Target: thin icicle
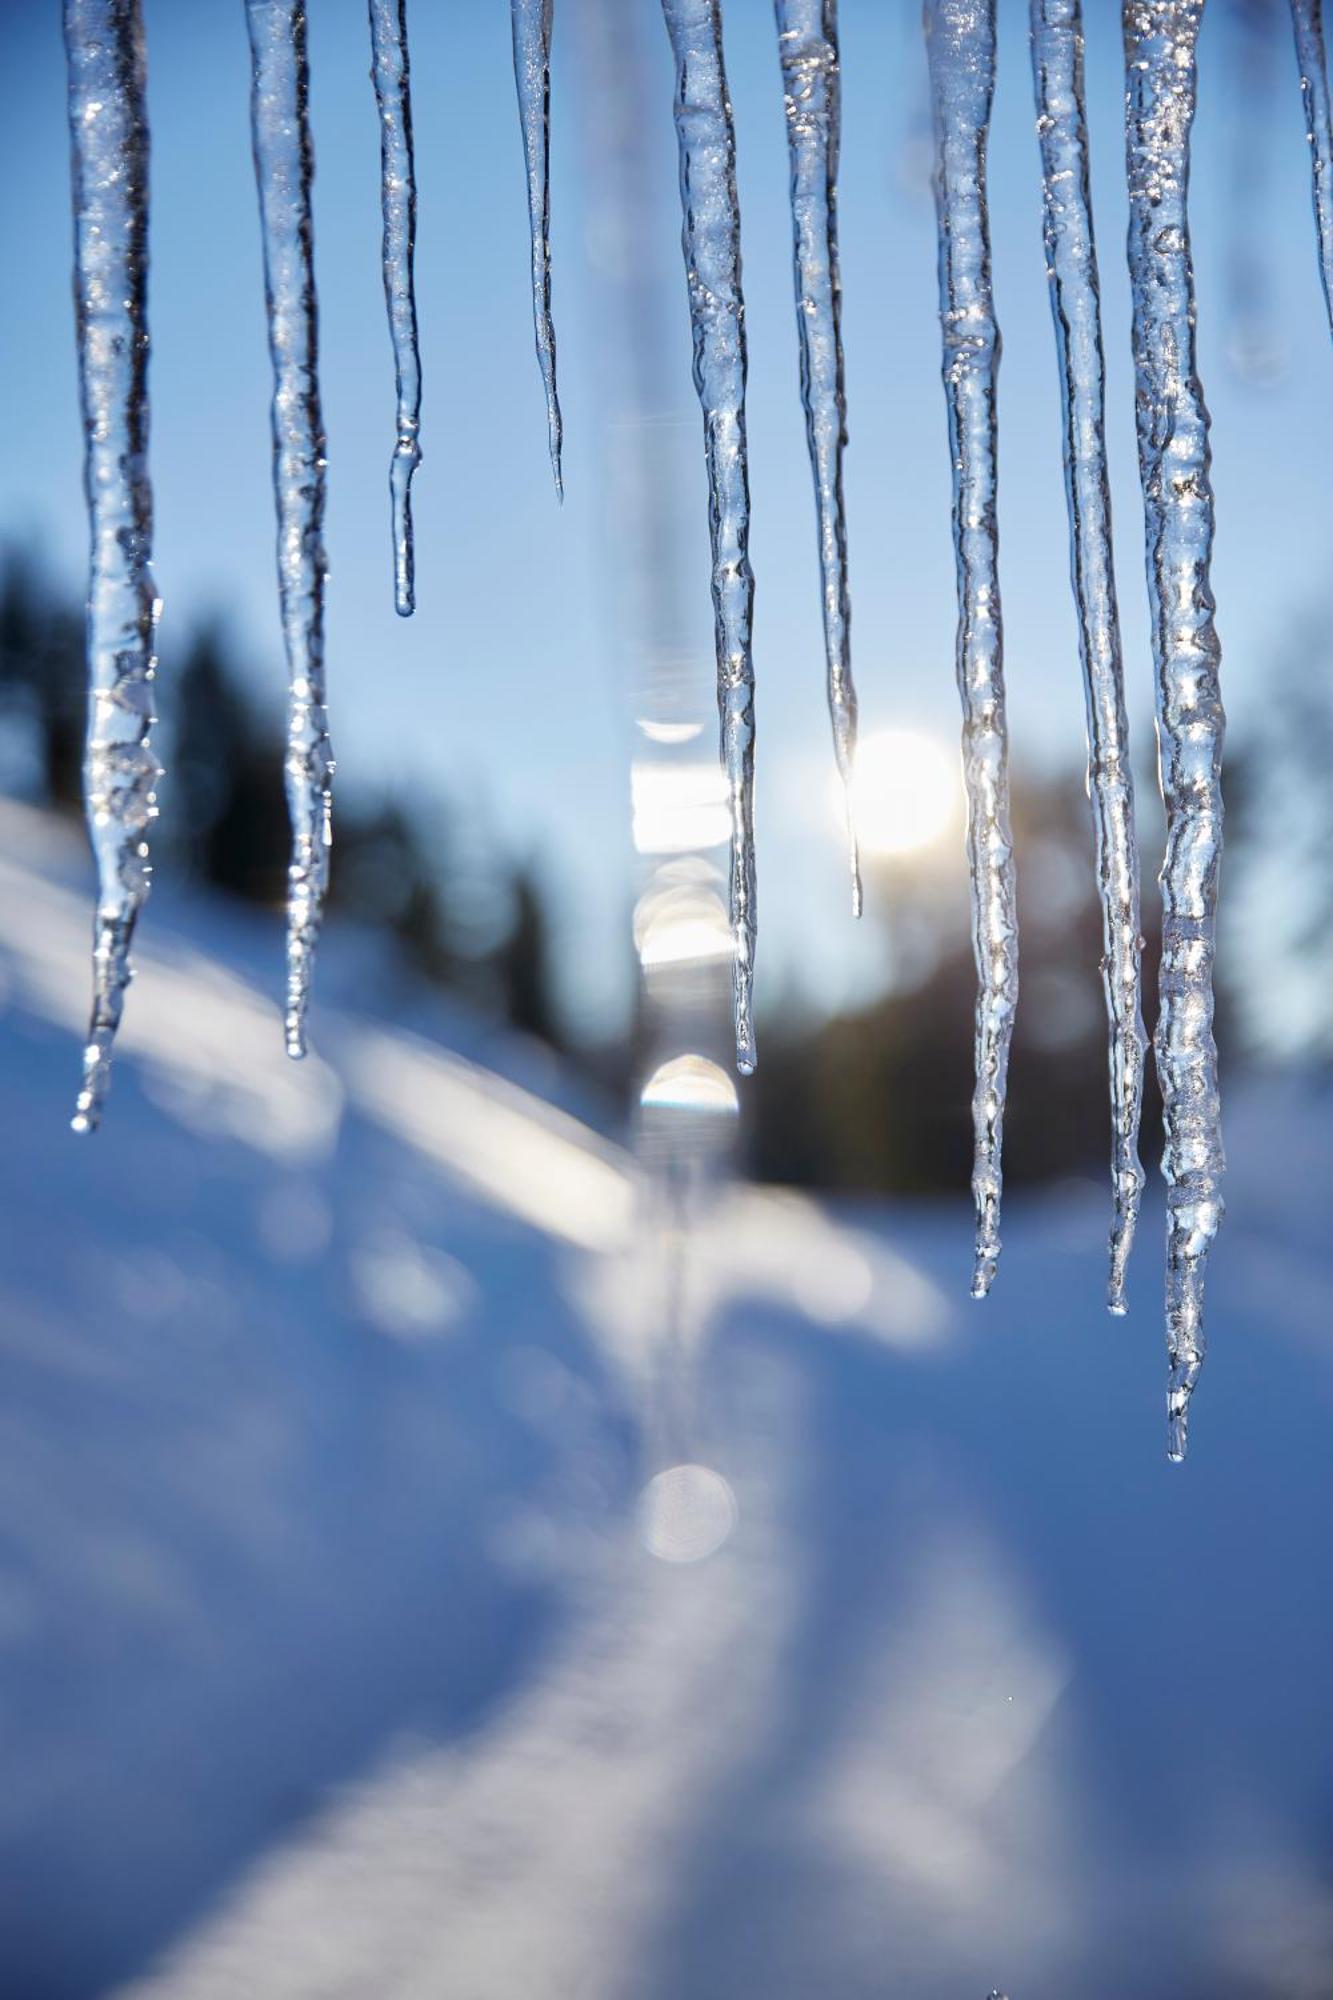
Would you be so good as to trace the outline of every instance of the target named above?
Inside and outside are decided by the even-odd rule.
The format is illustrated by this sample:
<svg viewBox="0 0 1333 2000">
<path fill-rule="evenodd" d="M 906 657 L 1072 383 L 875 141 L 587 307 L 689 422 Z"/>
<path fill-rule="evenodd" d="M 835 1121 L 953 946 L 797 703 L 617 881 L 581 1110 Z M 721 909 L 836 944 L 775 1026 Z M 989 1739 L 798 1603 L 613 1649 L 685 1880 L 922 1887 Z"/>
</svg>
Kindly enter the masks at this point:
<svg viewBox="0 0 1333 2000">
<path fill-rule="evenodd" d="M 846 423 L 837 227 L 837 192 L 841 93 L 836 0 L 775 0 L 789 150 L 802 399 L 816 496 L 828 699 L 837 763 L 847 801 L 854 914 L 861 914 L 862 891 L 851 795 L 857 727 L 857 704 L 851 669 L 849 638 L 850 612 L 842 470 Z"/>
<path fill-rule="evenodd" d="M 397 408 L 397 439 L 390 467 L 391 523 L 394 555 L 395 607 L 401 617 L 414 612 L 414 544 L 410 486 L 422 456 L 419 444 L 421 374 L 414 283 L 416 201 L 406 0 L 369 0 L 373 80 L 380 123 L 383 280 L 394 359 Z"/>
<path fill-rule="evenodd" d="M 1141 1010 L 1139 869 L 1113 555 L 1104 420 L 1104 364 L 1085 110 L 1081 0 L 1031 0 L 1031 47 L 1043 175 L 1045 249 L 1061 382 L 1065 478 L 1071 540 L 1071 572 L 1079 623 L 1089 745 L 1089 789 L 1092 796 L 1104 949 L 1102 968 L 1109 1021 L 1114 1215 L 1110 1243 L 1109 1308 L 1123 1314 L 1125 1275 L 1145 1177 L 1137 1154 L 1146 1042 Z"/>
<path fill-rule="evenodd" d="M 1330 106 L 1322 0 L 1292 0 L 1292 15 L 1308 139 L 1311 150 L 1313 198 L 1322 283 L 1328 317 L 1333 331 L 1333 117 Z"/>
<path fill-rule="evenodd" d="M 1194 286 L 1188 227 L 1189 140 L 1196 95 L 1195 49 L 1204 0 L 1127 0 L 1124 17 L 1129 238 L 1138 436 L 1157 699 L 1160 768 L 1167 815 L 1167 846 L 1162 872 L 1163 924 L 1160 1007 L 1155 1046 L 1165 1117 L 1164 1171 L 1168 1186 L 1167 1332 L 1169 1357 L 1168 1452 L 1177 1461 L 1185 1454 L 1188 1404 L 1204 1355 L 1202 1312 L 1206 1258 L 1222 1216 L 1221 1178 L 1224 1168 L 1213 1017 L 1216 896 L 1222 837 L 1221 759 L 1224 731 L 1210 566 L 1214 519 L 1207 412 L 1196 367 Z"/>
<path fill-rule="evenodd" d="M 293 842 L 289 874 L 285 1029 L 289 1055 L 303 1056 L 310 981 L 327 881 L 333 765 L 325 706 L 324 603 L 326 560 L 322 537 L 325 500 L 325 445 L 317 372 L 317 310 L 313 266 L 312 184 L 313 156 L 307 113 L 308 73 L 305 8 L 300 0 L 245 0 L 252 58 L 252 136 L 262 226 L 269 341 L 274 377 L 272 424 L 280 607 L 290 684 L 285 779 Z"/>
<path fill-rule="evenodd" d="M 89 703 L 84 774 L 88 822 L 97 868 L 93 1006 L 73 1129 L 96 1129 L 109 1081 L 111 1051 L 130 977 L 130 945 L 151 878 L 145 834 L 156 813 L 157 762 L 151 744 L 157 603 L 151 568 L 152 496 L 148 473 L 148 139 L 143 28 L 138 0 L 65 0 L 75 240 L 75 301 L 85 453 L 84 478 L 91 527 L 87 636 Z"/>
<path fill-rule="evenodd" d="M 755 1068 L 752 992 L 756 931 L 754 836 L 754 676 L 751 647 L 754 583 L 749 557 L 749 498 L 745 412 L 747 364 L 733 121 L 723 59 L 720 0 L 661 0 L 676 65 L 675 118 L 679 149 L 684 251 L 693 335 L 694 378 L 704 416 L 721 742 L 731 813 L 730 912 L 734 943 L 733 998 L 737 1066 L 746 1075 Z"/>
<path fill-rule="evenodd" d="M 986 184 L 986 151 L 995 72 L 995 0 L 926 0 L 925 19 L 933 108 L 943 362 L 953 474 L 953 523 L 959 606 L 955 664 L 963 710 L 963 762 L 967 797 L 973 940 L 979 984 L 976 1012 L 973 1193 L 977 1212 L 973 1296 L 984 1297 L 993 1280 L 1000 1251 L 1001 1151 L 1008 1063 L 1018 988 L 1016 886 L 1010 821 L 1002 634 L 996 517 L 996 375 L 1002 346 L 993 308 Z"/>
<path fill-rule="evenodd" d="M 554 0 L 510 0 L 515 73 L 525 158 L 531 251 L 531 277 L 536 348 L 546 399 L 550 458 L 558 498 L 563 498 L 562 453 L 562 422 L 557 389 L 556 346 L 551 306 L 549 143 L 550 57 Z"/>
</svg>

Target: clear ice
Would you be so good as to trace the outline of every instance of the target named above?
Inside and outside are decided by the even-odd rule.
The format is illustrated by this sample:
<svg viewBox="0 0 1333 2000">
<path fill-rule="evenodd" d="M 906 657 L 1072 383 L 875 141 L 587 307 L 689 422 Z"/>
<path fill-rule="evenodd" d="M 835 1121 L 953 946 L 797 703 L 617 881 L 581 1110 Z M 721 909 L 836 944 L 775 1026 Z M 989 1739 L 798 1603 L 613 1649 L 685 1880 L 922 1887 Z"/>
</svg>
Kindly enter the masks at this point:
<svg viewBox="0 0 1333 2000">
<path fill-rule="evenodd" d="M 546 399 L 550 457 L 557 495 L 563 497 L 562 454 L 562 422 L 557 389 L 555 336 L 551 308 L 549 141 L 550 60 L 553 0 L 510 0 L 515 73 L 525 158 L 530 235 L 533 307 L 536 348 Z"/>
<path fill-rule="evenodd" d="M 1071 540 L 1071 575 L 1078 617 L 1089 743 L 1089 791 L 1092 798 L 1104 952 L 1102 968 L 1109 1023 L 1114 1216 L 1110 1242 L 1109 1308 L 1123 1314 L 1125 1277 L 1145 1176 L 1137 1154 L 1146 1043 L 1141 1007 L 1141 936 L 1139 868 L 1112 543 L 1104 416 L 1105 390 L 1099 279 L 1091 208 L 1081 0 L 1031 0 L 1030 35 L 1043 180 L 1044 241 L 1061 384 L 1065 481 Z"/>
<path fill-rule="evenodd" d="M 97 870 L 93 1005 L 73 1128 L 83 1133 L 97 1128 L 109 1080 L 111 1051 L 131 974 L 129 953 L 137 918 L 148 892 L 150 876 L 146 832 L 156 813 L 157 760 L 152 748 L 154 647 L 158 608 L 151 567 L 152 497 L 148 471 L 147 321 L 149 136 L 145 100 L 145 51 L 139 0 L 64 0 L 74 215 L 76 325 L 84 439 L 84 478 L 91 533 L 87 633 L 89 703 L 84 774 L 87 817 Z"/>
<path fill-rule="evenodd" d="M 754 675 L 751 646 L 754 582 L 748 552 L 750 511 L 745 423 L 746 349 L 733 121 L 724 65 L 719 0 L 661 0 L 676 65 L 675 119 L 679 146 L 684 251 L 693 337 L 694 378 L 704 417 L 721 740 L 731 819 L 730 912 L 734 943 L 733 1004 L 737 1067 L 748 1075 L 756 1065 L 752 997 L 756 926 L 754 835 Z"/>
<path fill-rule="evenodd" d="M 857 705 L 850 660 L 850 612 L 842 468 L 846 423 L 837 228 L 837 193 L 841 92 L 836 0 L 775 0 L 790 166 L 801 390 L 816 498 L 828 699 L 837 765 L 848 801 L 853 911 L 859 916 L 863 900 L 850 796 L 857 730 Z"/>
<path fill-rule="evenodd" d="M 1001 344 L 993 306 L 986 184 L 986 152 L 995 73 L 995 0 L 926 0 L 925 23 L 933 112 L 943 364 L 953 479 L 953 525 L 959 605 L 955 664 L 963 711 L 963 766 L 968 805 L 968 846 L 972 886 L 972 930 L 979 985 L 975 1020 L 974 1161 L 972 1185 L 977 1216 L 973 1295 L 984 1298 L 993 1280 L 1000 1251 L 1001 1155 L 1007 1073 L 1018 987 L 1016 888 L 1010 817 L 996 510 L 996 380 Z"/>
<path fill-rule="evenodd" d="M 1311 150 L 1313 200 L 1323 290 L 1331 331 L 1333 327 L 1333 134 L 1321 0 L 1292 0 L 1292 16 L 1308 140 Z"/>
<path fill-rule="evenodd" d="M 1219 686 L 1220 656 L 1210 578 L 1214 518 L 1208 416 L 1196 367 L 1194 287 L 1188 224 L 1189 141 L 1196 96 L 1195 52 L 1203 0 L 1127 0 L 1123 23 L 1127 83 L 1126 143 L 1137 424 L 1157 702 L 1160 770 L 1167 817 L 1167 845 L 1162 871 L 1163 943 L 1156 1057 L 1164 1104 L 1167 1201 L 1168 1454 L 1175 1461 L 1185 1456 L 1188 1405 L 1205 1352 L 1202 1310 L 1207 1255 L 1221 1220 L 1224 1165 L 1213 1019 L 1215 919 L 1223 817 L 1220 776 L 1225 721 Z"/>
<path fill-rule="evenodd" d="M 383 281 L 394 360 L 398 434 L 389 470 L 396 610 L 404 618 L 414 612 L 414 547 L 411 496 L 412 478 L 421 460 L 419 441 L 421 374 L 414 283 L 416 201 L 406 0 L 369 0 L 373 80 L 380 124 Z"/>
<path fill-rule="evenodd" d="M 326 464 L 317 372 L 317 311 L 313 264 L 312 184 L 313 154 L 309 128 L 305 6 L 298 0 L 245 0 L 252 59 L 251 111 L 254 158 L 261 216 L 269 341 L 274 379 L 272 422 L 280 608 L 289 678 L 289 702 L 285 780 L 293 843 L 289 874 L 285 1029 L 288 1054 L 304 1056 L 310 980 L 328 874 L 333 763 L 327 725 L 324 658 L 324 593 L 326 562 L 323 540 Z"/>
</svg>

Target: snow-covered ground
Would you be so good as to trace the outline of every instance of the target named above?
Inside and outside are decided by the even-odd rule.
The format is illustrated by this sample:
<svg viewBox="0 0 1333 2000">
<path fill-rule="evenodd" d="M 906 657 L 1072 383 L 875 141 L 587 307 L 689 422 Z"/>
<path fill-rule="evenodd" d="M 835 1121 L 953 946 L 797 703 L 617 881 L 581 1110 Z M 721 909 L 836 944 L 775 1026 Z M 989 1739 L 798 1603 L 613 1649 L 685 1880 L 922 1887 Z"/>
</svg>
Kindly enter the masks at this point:
<svg viewBox="0 0 1333 2000">
<path fill-rule="evenodd" d="M 968 1205 L 833 1213 L 789 1196 L 740 1191 L 716 1208 L 695 1249 L 691 1288 L 708 1330 L 685 1355 L 660 1352 L 659 1276 L 635 1243 L 636 1177 L 539 1057 L 446 1016 L 448 1047 L 407 1030 L 354 940 L 330 940 L 313 1060 L 293 1067 L 281 1052 L 277 931 L 159 893 L 149 909 L 106 1128 L 91 1142 L 67 1132 L 87 985 L 85 876 L 78 838 L 11 807 L 0 810 L 0 1061 L 7 1141 L 0 1158 L 0 1993 L 8 2000 L 771 2000 L 985 2000 L 1313 2000 L 1333 1993 L 1333 1451 L 1333 1254 L 1325 1221 L 1333 1097 L 1289 1081 L 1232 1093 L 1230 1211 L 1212 1282 L 1211 1339 L 1186 1468 L 1163 1461 L 1159 1211 L 1145 1222 L 1126 1323 L 1101 1312 L 1105 1200 L 1089 1186 L 1010 1210 L 994 1297 L 970 1303 Z M 684 1485 L 652 1480 L 673 1456 L 711 1468 Z"/>
</svg>

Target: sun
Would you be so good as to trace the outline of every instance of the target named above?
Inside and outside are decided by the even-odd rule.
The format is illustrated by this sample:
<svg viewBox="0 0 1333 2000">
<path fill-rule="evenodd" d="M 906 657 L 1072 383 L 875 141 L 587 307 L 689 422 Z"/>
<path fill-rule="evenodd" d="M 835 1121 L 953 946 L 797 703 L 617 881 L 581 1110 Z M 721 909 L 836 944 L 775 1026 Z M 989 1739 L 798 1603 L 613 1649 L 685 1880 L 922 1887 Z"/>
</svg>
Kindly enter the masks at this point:
<svg viewBox="0 0 1333 2000">
<path fill-rule="evenodd" d="M 922 850 L 939 840 L 957 820 L 959 809 L 958 759 L 937 738 L 909 730 L 884 730 L 863 737 L 858 747 L 852 790 L 852 806 L 860 846 L 867 857 L 898 857 Z"/>
</svg>

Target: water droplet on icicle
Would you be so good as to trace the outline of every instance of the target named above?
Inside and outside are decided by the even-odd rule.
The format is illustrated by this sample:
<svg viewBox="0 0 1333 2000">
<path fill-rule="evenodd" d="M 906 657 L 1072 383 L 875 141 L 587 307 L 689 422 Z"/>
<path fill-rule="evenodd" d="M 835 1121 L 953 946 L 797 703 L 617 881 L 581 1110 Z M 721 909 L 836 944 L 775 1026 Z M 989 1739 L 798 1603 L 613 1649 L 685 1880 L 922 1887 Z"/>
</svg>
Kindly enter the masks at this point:
<svg viewBox="0 0 1333 2000">
<path fill-rule="evenodd" d="M 82 1133 L 97 1128 L 109 1082 L 111 1051 L 131 977 L 130 946 L 151 879 L 146 834 L 156 811 L 157 762 L 151 744 L 157 603 L 151 569 L 152 497 L 147 464 L 149 413 L 147 384 L 148 150 L 143 29 L 138 0 L 66 0 L 64 14 L 73 174 L 76 319 L 91 548 L 87 632 L 88 690 L 84 796 L 97 876 L 92 1014 L 73 1128 Z"/>
</svg>

